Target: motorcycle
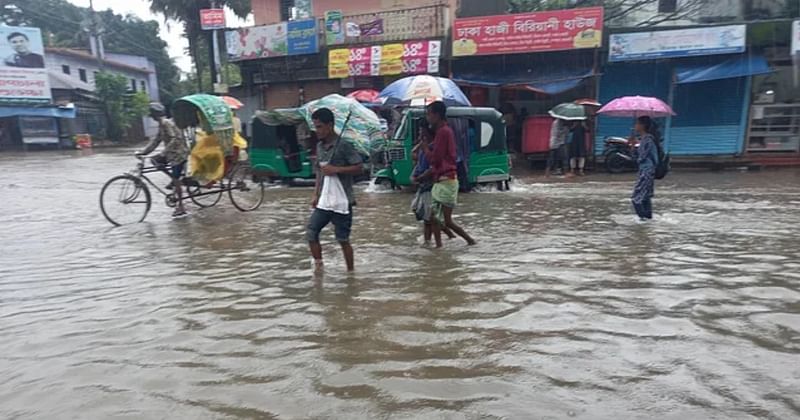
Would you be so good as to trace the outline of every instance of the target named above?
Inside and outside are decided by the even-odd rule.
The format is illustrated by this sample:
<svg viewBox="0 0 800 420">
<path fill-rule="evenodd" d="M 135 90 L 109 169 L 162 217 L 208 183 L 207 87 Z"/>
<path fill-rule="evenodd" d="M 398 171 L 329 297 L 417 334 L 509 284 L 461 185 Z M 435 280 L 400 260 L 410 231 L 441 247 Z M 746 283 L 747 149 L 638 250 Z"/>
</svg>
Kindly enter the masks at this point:
<svg viewBox="0 0 800 420">
<path fill-rule="evenodd" d="M 638 170 L 638 144 L 632 146 L 626 138 L 609 136 L 604 139 L 604 146 L 603 155 L 606 168 L 609 173 L 616 174 L 627 172 L 634 172 Z"/>
</svg>

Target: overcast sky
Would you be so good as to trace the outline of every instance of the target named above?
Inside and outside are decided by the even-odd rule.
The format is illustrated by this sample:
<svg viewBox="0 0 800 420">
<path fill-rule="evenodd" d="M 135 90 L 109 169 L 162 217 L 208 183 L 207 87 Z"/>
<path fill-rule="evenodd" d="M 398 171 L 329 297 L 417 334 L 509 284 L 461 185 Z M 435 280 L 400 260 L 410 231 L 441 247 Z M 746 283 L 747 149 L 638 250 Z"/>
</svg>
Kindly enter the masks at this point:
<svg viewBox="0 0 800 420">
<path fill-rule="evenodd" d="M 166 41 L 169 46 L 169 55 L 174 58 L 176 63 L 182 71 L 189 72 L 192 67 L 190 58 L 185 51 L 188 45 L 187 41 L 182 35 L 182 26 L 175 22 L 169 22 L 165 23 L 163 16 L 150 12 L 149 8 L 150 4 L 149 0 L 94 0 L 94 9 L 101 10 L 112 9 L 115 13 L 123 15 L 132 14 L 137 16 L 145 20 L 156 20 L 160 26 L 160 36 Z M 252 16 L 246 21 L 238 19 L 232 12 L 227 11 L 227 26 L 234 27 L 252 25 Z M 83 7 L 88 7 L 90 0 L 67 0 L 71 3 Z"/>
</svg>

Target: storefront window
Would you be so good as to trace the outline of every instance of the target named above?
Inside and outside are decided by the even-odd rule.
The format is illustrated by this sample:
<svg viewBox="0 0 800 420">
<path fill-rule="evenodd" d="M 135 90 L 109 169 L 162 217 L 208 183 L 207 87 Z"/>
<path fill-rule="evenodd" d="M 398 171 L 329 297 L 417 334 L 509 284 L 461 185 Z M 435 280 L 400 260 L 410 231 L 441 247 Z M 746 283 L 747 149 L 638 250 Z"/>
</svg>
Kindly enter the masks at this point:
<svg viewBox="0 0 800 420">
<path fill-rule="evenodd" d="M 750 113 L 750 124 L 748 140 L 748 152 L 800 152 L 800 104 L 796 98 L 800 98 L 800 83 L 796 83 L 794 71 L 791 66 L 773 66 L 775 72 L 769 74 L 753 77 L 753 102 Z"/>
</svg>

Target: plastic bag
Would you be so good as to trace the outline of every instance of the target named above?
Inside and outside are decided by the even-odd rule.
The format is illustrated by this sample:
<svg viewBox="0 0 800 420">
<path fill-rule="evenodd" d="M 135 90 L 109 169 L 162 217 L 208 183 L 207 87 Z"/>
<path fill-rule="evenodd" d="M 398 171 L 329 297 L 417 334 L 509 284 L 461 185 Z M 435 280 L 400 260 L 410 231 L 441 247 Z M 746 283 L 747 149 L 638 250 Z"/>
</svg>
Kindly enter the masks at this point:
<svg viewBox="0 0 800 420">
<path fill-rule="evenodd" d="M 337 175 L 323 177 L 323 187 L 321 191 L 317 206 L 318 209 L 332 211 L 336 213 L 347 215 L 350 211 L 349 201 L 342 184 Z"/>
</svg>

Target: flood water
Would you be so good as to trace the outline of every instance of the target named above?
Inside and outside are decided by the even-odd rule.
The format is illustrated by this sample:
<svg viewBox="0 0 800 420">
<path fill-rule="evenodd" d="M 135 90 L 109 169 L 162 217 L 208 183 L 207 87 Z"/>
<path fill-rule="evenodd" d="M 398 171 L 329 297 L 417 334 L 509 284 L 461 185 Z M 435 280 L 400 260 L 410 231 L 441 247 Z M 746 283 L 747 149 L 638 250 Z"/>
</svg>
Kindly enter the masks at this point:
<svg viewBox="0 0 800 420">
<path fill-rule="evenodd" d="M 656 221 L 646 225 L 635 222 L 628 201 L 633 176 L 596 176 L 570 181 L 522 177 L 510 191 L 462 195 L 456 218 L 480 241 L 474 248 L 454 240 L 438 251 L 421 247 L 420 230 L 409 210 L 410 193 L 370 193 L 361 185 L 354 229 L 357 273 L 347 276 L 331 230 L 324 233 L 327 273 L 314 277 L 303 236 L 311 191 L 307 188 L 270 188 L 267 203 L 255 213 L 238 213 L 225 196 L 219 206 L 173 221 L 158 194 L 146 223 L 112 229 L 99 212 L 98 197 L 103 181 L 135 165 L 128 152 L 0 154 L 0 418 L 5 419 L 649 419 L 793 419 L 800 415 L 800 171 L 676 173 L 657 185 Z"/>
</svg>

